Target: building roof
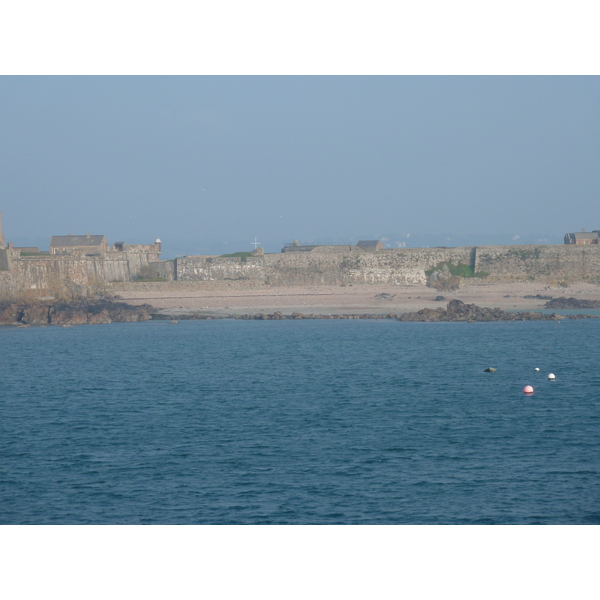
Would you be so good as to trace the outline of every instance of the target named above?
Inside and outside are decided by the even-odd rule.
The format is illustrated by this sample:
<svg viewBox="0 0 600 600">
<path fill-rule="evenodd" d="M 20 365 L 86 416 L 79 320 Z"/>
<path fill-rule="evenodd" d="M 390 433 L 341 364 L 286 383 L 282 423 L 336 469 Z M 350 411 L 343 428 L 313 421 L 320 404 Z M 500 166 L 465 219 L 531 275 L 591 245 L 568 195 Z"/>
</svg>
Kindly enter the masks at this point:
<svg viewBox="0 0 600 600">
<path fill-rule="evenodd" d="M 50 243 L 50 247 L 69 247 L 92 246 L 101 246 L 105 240 L 105 235 L 68 235 L 66 236 L 52 236 Z"/>
<path fill-rule="evenodd" d="M 569 235 L 573 236 L 576 239 L 598 239 L 599 235 L 595 232 L 577 232 Z"/>
</svg>

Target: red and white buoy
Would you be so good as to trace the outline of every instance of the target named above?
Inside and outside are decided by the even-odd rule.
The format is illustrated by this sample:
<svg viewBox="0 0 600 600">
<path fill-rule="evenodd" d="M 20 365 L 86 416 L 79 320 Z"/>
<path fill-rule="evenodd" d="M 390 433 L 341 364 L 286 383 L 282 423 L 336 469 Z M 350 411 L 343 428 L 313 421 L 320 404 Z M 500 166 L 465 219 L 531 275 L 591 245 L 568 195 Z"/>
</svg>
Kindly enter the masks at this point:
<svg viewBox="0 0 600 600">
<path fill-rule="evenodd" d="M 526 386 L 525 386 L 524 390 L 523 390 L 525 394 L 533 394 L 534 390 L 534 389 L 532 386 L 528 385 Z"/>
</svg>

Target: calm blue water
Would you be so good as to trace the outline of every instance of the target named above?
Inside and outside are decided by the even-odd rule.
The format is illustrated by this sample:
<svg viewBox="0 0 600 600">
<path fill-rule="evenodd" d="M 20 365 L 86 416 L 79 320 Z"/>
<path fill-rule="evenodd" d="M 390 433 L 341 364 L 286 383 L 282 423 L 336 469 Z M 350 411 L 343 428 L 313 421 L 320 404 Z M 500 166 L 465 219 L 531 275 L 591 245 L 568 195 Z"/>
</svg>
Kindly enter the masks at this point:
<svg viewBox="0 0 600 600">
<path fill-rule="evenodd" d="M 0 328 L 0 523 L 147 524 L 600 524 L 600 321 L 488 323 L 400 323 L 393 321 L 219 321 L 153 322 L 65 328 Z M 521 392 L 526 383 L 534 386 L 535 394 L 528 398 Z M 497 367 L 497 373 L 483 373 L 486 366 Z M 548 372 L 556 373 L 556 382 L 547 381 Z"/>
</svg>

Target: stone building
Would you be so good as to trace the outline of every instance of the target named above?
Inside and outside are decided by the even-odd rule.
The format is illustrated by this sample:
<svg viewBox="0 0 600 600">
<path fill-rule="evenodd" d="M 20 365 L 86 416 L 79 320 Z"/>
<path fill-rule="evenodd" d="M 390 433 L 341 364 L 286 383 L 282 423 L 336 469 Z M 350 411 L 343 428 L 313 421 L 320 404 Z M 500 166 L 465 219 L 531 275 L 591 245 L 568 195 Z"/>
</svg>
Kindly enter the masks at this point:
<svg viewBox="0 0 600 600">
<path fill-rule="evenodd" d="M 109 251 L 109 247 L 105 235 L 92 235 L 88 232 L 87 235 L 52 236 L 50 243 L 50 254 L 78 254 L 82 253 L 87 255 L 101 253 Z"/>
<path fill-rule="evenodd" d="M 384 249 L 383 243 L 379 240 L 362 240 L 357 242 L 357 246 L 362 248 L 367 251 L 376 252 Z"/>
<path fill-rule="evenodd" d="M 595 245 L 599 244 L 600 230 L 594 230 L 591 232 L 586 232 L 583 228 L 581 232 L 573 233 L 569 233 L 565 234 L 564 239 L 564 244 L 587 245 Z"/>
<path fill-rule="evenodd" d="M 124 242 L 115 242 L 113 245 L 112 250 L 118 252 L 143 252 L 160 255 L 161 249 L 162 244 L 160 239 L 156 239 L 155 244 L 128 244 Z"/>
</svg>

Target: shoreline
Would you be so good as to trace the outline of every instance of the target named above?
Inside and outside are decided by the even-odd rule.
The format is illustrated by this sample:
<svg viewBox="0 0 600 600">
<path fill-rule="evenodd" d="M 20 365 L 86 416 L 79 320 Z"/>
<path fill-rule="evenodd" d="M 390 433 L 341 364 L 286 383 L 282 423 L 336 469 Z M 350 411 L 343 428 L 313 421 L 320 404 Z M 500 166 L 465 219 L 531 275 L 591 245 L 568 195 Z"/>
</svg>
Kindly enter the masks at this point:
<svg viewBox="0 0 600 600">
<path fill-rule="evenodd" d="M 455 299 L 484 308 L 497 308 L 512 312 L 543 311 L 548 297 L 600 300 L 600 286 L 588 283 L 575 283 L 566 288 L 538 282 L 487 282 L 483 280 L 463 280 L 460 289 L 452 292 L 437 291 L 424 285 L 391 285 L 369 284 L 342 286 L 271 286 L 251 284 L 244 282 L 186 282 L 113 284 L 112 289 L 123 301 L 133 305 L 149 304 L 154 307 L 154 314 L 169 314 L 178 319 L 193 314 L 203 318 L 234 318 L 248 314 L 298 313 L 319 315 L 370 314 L 376 315 L 399 314 L 427 309 L 444 308 L 450 300 Z"/>
<path fill-rule="evenodd" d="M 593 301 L 587 306 L 600 306 L 600 286 L 588 283 L 575 283 L 566 288 L 537 282 L 492 282 L 464 280 L 459 290 L 448 292 L 439 292 L 424 285 L 405 285 L 399 286 L 372 284 L 329 286 L 271 286 L 242 281 L 222 282 L 144 282 L 111 284 L 111 292 L 119 296 L 113 300 L 79 301 L 65 304 L 51 301 L 35 303 L 15 302 L 0 307 L 0 324 L 9 326 L 98 324 L 122 321 L 159 320 L 243 319 L 248 320 L 309 319 L 386 319 L 436 322 L 443 321 L 553 320 L 595 318 L 600 315 L 598 309 L 588 309 L 585 301 Z M 470 315 L 458 317 L 447 309 L 450 303 L 469 307 Z M 549 309 L 545 304 L 550 300 L 569 300 L 563 308 Z"/>
</svg>

